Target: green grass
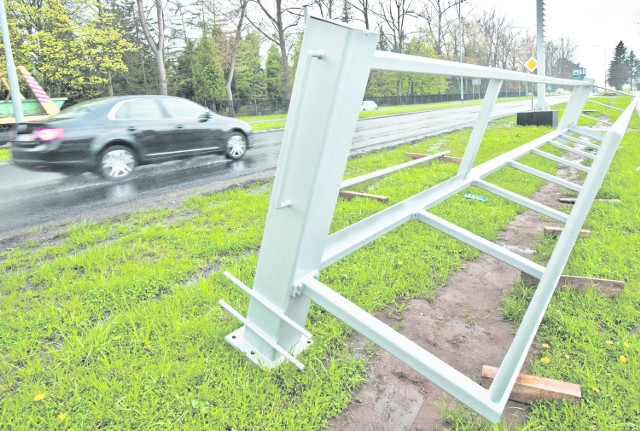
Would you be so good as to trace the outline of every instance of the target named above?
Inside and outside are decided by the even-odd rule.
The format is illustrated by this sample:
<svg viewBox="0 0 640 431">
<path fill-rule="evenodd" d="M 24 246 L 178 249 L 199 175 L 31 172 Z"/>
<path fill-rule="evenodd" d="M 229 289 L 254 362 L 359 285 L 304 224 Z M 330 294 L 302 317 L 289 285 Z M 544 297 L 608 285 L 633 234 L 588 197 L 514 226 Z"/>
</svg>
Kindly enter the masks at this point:
<svg viewBox="0 0 640 431">
<path fill-rule="evenodd" d="M 240 325 L 216 304 L 222 298 L 245 314 L 249 299 L 221 275 L 226 269 L 248 284 L 252 284 L 272 183 L 261 182 L 215 194 L 192 196 L 176 209 L 146 210 L 101 223 L 81 223 L 63 231 L 50 244 L 30 240 L 0 254 L 0 429 L 163 429 L 318 430 L 348 405 L 352 391 L 364 382 L 367 358 L 354 358 L 349 349 L 350 328 L 313 305 L 306 327 L 314 336 L 314 344 L 298 357 L 308 368 L 301 373 L 289 363 L 274 370 L 261 370 L 224 342 L 223 337 Z M 473 259 L 479 252 L 417 222 L 407 224 L 321 272 L 322 280 L 366 310 L 380 310 L 413 297 L 431 298 L 465 259 Z M 333 232 L 456 174 L 457 165 L 436 162 L 413 167 L 354 188 L 391 197 L 390 204 L 360 199 L 339 201 L 331 228 Z M 606 314 L 605 328 L 623 320 L 615 335 L 606 333 L 619 347 L 633 342 L 625 368 L 611 360 L 596 370 L 600 379 L 595 382 L 611 402 L 581 410 L 602 411 L 616 406 L 628 408 L 608 386 L 608 377 L 626 388 L 625 397 L 633 393 L 638 377 L 638 336 L 622 331 L 640 323 L 636 272 L 632 272 L 623 302 L 612 310 L 628 315 Z M 495 236 L 522 208 L 493 197 L 486 203 L 463 199 L 460 194 L 437 206 L 434 212 L 488 238 Z M 453 156 L 461 156 L 470 132 L 466 130 L 349 160 L 346 178 L 405 161 L 404 151 L 435 152 L 450 148 Z M 477 163 L 548 132 L 547 128 L 515 128 L 512 118 L 494 122 L 487 132 Z M 527 196 L 543 183 L 520 172 L 499 171 L 490 180 Z M 617 224 L 602 239 L 609 259 L 627 253 L 630 259 L 640 258 L 628 239 L 622 252 L 607 242 Z M 551 173 L 556 169 L 553 161 L 531 157 L 526 163 Z M 570 313 L 590 313 L 595 310 L 579 311 L 575 305 L 594 297 L 606 307 L 609 301 L 592 294 L 578 299 Z M 567 329 L 556 325 L 558 317 L 544 319 L 552 335 Z M 566 350 L 565 341 L 545 338 L 561 356 Z M 536 409 L 555 412 L 555 406 L 535 405 L 531 421 L 536 421 Z M 624 145 L 629 157 L 639 157 L 633 145 Z M 622 221 L 635 208 L 629 205 L 617 218 Z M 637 230 L 638 223 L 625 222 L 624 227 Z M 577 349 L 572 364 L 579 366 Z M 631 271 L 618 261 L 620 271 Z M 555 357 L 542 372 L 555 365 Z"/>
<path fill-rule="evenodd" d="M 11 150 L 9 149 L 0 149 L 0 162 L 6 162 L 11 160 Z"/>
<path fill-rule="evenodd" d="M 617 198 L 622 201 L 618 203 L 595 202 L 584 227 L 593 232 L 592 238 L 578 239 L 564 273 L 579 276 L 624 280 L 626 284 L 625 293 L 615 300 L 593 290 L 585 292 L 562 288 L 556 292 L 537 335 L 532 359 L 528 367 L 531 374 L 577 383 L 581 386 L 583 398 L 579 405 L 541 400 L 532 405 L 528 421 L 521 429 L 532 430 L 635 430 L 640 426 L 640 307 L 640 218 L 640 184 L 636 169 L 640 155 L 640 119 L 635 113 L 627 133 L 598 195 L 599 198 Z M 504 422 L 494 427 L 471 414 L 467 409 L 442 409 L 450 428 L 461 430 L 506 429 Z M 511 295 L 504 300 L 504 316 L 515 323 L 520 322 L 534 289 L 518 283 Z M 543 238 L 536 248 L 538 261 L 543 262 L 548 259 L 555 243 L 553 239 Z M 597 107 L 605 113 L 617 118 L 619 111 Z M 601 102 L 621 106 L 622 99 L 602 100 Z"/>
</svg>

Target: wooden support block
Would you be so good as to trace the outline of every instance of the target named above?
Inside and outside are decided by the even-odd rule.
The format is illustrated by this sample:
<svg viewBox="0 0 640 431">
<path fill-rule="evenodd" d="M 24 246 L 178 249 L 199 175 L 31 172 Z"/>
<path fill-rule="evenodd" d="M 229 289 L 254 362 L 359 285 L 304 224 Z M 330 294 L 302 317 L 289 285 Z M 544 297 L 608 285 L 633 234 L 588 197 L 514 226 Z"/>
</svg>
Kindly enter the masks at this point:
<svg viewBox="0 0 640 431">
<path fill-rule="evenodd" d="M 462 158 L 456 157 L 447 156 L 443 156 L 443 161 L 446 161 L 459 164 L 462 162 Z"/>
<path fill-rule="evenodd" d="M 356 197 L 360 197 L 372 199 L 382 202 L 388 202 L 389 198 L 390 197 L 379 195 L 375 195 L 344 190 L 339 191 L 339 195 L 343 197 L 348 199 L 352 199 Z"/>
<path fill-rule="evenodd" d="M 516 383 L 508 399 L 522 403 L 531 403 L 539 399 L 552 400 L 565 400 L 570 403 L 579 404 L 581 399 L 581 391 L 580 386 L 576 384 L 520 373 L 516 379 Z M 481 383 L 486 389 L 490 386 L 498 372 L 498 368 L 486 365 L 483 365 L 481 375 Z"/>
<path fill-rule="evenodd" d="M 562 287 L 569 286 L 577 290 L 585 290 L 593 287 L 596 291 L 604 294 L 612 298 L 618 297 L 620 295 L 624 292 L 625 285 L 625 281 L 603 279 L 564 275 L 562 275 L 556 287 Z M 540 282 L 538 279 L 528 274 L 521 272 L 520 280 L 524 283 L 530 285 L 536 285 Z"/>
<path fill-rule="evenodd" d="M 558 235 L 562 232 L 563 228 L 557 227 L 545 226 L 544 229 L 544 234 L 549 236 Z M 592 234 L 591 231 L 587 230 L 581 229 L 579 235 L 579 237 L 585 238 L 589 238 Z"/>
<path fill-rule="evenodd" d="M 462 159 L 463 158 L 447 156 L 441 156 L 443 157 L 438 157 L 438 159 L 449 162 L 456 163 L 461 163 Z M 429 154 L 418 153 L 406 152 L 405 155 L 412 158 L 413 159 L 418 159 L 423 158 L 429 156 Z"/>
<path fill-rule="evenodd" d="M 405 155 L 413 159 L 418 159 L 423 158 L 428 156 L 428 154 L 418 153 L 409 152 L 405 152 Z"/>
<path fill-rule="evenodd" d="M 576 202 L 577 198 L 575 197 L 562 197 L 558 198 L 558 201 L 562 203 L 573 204 Z M 597 202 L 614 203 L 619 203 L 621 199 L 596 199 Z"/>
<path fill-rule="evenodd" d="M 562 203 L 573 204 L 575 204 L 577 197 L 561 197 L 557 199 L 559 200 L 558 201 Z"/>
</svg>

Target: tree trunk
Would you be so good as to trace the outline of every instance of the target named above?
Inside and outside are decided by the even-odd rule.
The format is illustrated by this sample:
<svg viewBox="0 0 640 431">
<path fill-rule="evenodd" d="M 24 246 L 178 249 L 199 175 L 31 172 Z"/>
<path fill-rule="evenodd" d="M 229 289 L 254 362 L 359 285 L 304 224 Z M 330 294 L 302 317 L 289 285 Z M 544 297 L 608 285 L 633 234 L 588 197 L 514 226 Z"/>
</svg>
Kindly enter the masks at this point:
<svg viewBox="0 0 640 431">
<path fill-rule="evenodd" d="M 159 86 L 159 91 L 161 95 L 168 95 L 167 84 L 167 80 L 166 71 L 164 63 L 164 41 L 165 37 L 164 32 L 164 19 L 162 5 L 162 0 L 154 0 L 158 22 L 158 42 L 154 40 L 149 28 L 149 24 L 144 11 L 143 0 L 136 0 L 139 18 L 144 35 L 155 57 L 158 70 Z"/>
<path fill-rule="evenodd" d="M 239 43 L 242 35 L 242 28 L 248 0 L 241 0 L 240 9 L 240 15 L 237 26 L 231 54 L 231 62 L 226 83 L 226 91 L 228 103 L 229 116 L 235 116 L 234 102 L 232 88 L 231 90 L 234 75 Z"/>
<path fill-rule="evenodd" d="M 290 67 L 289 65 L 286 44 L 286 36 L 284 33 L 284 26 L 282 18 L 281 2 L 279 0 L 277 3 L 277 19 L 278 37 L 279 47 L 281 54 L 281 62 L 283 69 L 283 82 L 285 97 L 288 101 L 290 99 L 292 90 L 291 85 Z"/>
<path fill-rule="evenodd" d="M 113 97 L 114 95 L 112 80 L 111 71 L 108 71 L 108 93 L 110 97 Z"/>
</svg>

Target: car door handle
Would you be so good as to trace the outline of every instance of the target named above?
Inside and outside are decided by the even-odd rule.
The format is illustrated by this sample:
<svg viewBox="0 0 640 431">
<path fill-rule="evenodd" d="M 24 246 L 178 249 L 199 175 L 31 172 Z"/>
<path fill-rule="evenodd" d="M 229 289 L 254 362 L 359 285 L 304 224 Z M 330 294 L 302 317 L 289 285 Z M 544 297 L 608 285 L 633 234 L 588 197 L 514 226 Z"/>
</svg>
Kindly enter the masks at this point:
<svg viewBox="0 0 640 431">
<path fill-rule="evenodd" d="M 137 128 L 133 126 L 129 126 L 131 127 L 128 127 L 128 131 L 135 131 L 136 129 Z"/>
<path fill-rule="evenodd" d="M 185 126 L 181 125 L 176 125 L 177 130 L 178 129 L 181 129 Z"/>
</svg>

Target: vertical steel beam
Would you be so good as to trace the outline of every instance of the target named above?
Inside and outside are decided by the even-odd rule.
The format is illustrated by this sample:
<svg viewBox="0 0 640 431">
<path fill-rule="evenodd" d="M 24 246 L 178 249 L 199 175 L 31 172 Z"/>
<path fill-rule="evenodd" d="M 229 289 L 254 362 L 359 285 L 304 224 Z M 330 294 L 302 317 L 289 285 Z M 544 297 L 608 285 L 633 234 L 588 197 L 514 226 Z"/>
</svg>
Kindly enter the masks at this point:
<svg viewBox="0 0 640 431">
<path fill-rule="evenodd" d="M 293 321 L 304 327 L 310 303 L 305 296 L 293 296 L 294 289 L 303 275 L 318 271 L 338 196 L 340 185 L 350 149 L 378 37 L 376 32 L 358 30 L 331 21 L 310 17 L 307 22 L 295 84 L 269 209 L 253 288 L 260 295 L 280 309 Z M 251 299 L 246 319 L 286 350 L 295 350 L 307 340 L 300 332 L 280 319 L 258 301 Z M 226 339 L 246 352 L 249 358 L 257 362 L 273 365 L 283 358 L 263 338 L 246 325 Z"/>
<path fill-rule="evenodd" d="M 462 175 L 466 178 L 472 167 L 476 157 L 485 132 L 487 128 L 491 113 L 495 104 L 503 82 L 502 80 L 490 80 L 482 105 L 474 126 L 461 163 L 458 171 L 458 175 Z"/>
<path fill-rule="evenodd" d="M 588 97 L 592 89 L 592 86 L 581 86 L 577 87 L 574 87 L 568 103 L 559 123 L 558 130 L 560 130 L 576 126 Z M 593 79 L 584 79 L 585 82 L 593 83 Z"/>
</svg>

